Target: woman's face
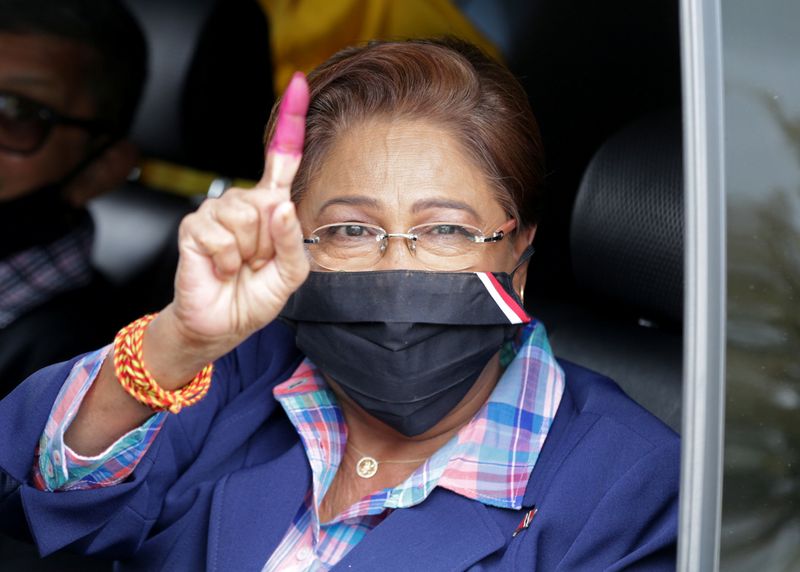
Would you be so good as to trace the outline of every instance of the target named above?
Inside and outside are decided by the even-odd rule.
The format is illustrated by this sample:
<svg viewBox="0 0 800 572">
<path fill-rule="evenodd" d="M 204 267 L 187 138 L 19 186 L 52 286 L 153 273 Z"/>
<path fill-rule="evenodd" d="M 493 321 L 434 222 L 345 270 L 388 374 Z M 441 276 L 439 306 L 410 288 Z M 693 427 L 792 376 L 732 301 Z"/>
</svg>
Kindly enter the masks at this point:
<svg viewBox="0 0 800 572">
<path fill-rule="evenodd" d="M 405 233 L 413 226 L 435 222 L 456 223 L 476 227 L 488 235 L 501 228 L 509 229 L 509 217 L 497 200 L 483 173 L 465 154 L 455 139 L 444 130 L 424 121 L 372 120 L 350 128 L 337 137 L 297 208 L 305 237 L 321 226 L 334 223 L 355 222 L 380 226 L 390 233 Z M 532 231 L 511 234 L 499 242 L 475 245 L 479 250 L 472 266 L 463 270 L 511 272 L 532 237 Z M 408 249 L 404 239 L 390 239 L 385 254 L 371 270 L 405 269 L 422 270 L 426 269 Z"/>
</svg>

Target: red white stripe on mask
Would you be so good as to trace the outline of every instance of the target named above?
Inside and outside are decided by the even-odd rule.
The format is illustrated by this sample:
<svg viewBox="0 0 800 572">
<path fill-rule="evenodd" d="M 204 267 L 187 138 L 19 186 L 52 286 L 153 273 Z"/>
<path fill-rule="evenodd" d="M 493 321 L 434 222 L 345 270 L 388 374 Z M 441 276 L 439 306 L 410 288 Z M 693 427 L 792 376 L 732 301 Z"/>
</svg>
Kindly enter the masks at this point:
<svg viewBox="0 0 800 572">
<path fill-rule="evenodd" d="M 509 295 L 493 274 L 485 272 L 476 272 L 476 274 L 483 284 L 486 289 L 505 316 L 508 318 L 510 323 L 515 324 L 527 323 L 531 321 L 531 318 L 520 304 Z"/>
</svg>

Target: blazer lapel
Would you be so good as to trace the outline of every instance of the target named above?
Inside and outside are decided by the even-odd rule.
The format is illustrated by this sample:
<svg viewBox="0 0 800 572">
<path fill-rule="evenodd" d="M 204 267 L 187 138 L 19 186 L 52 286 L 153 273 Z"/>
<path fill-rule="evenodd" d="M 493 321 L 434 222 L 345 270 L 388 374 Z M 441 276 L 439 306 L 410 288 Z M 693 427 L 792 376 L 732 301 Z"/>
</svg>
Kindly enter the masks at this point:
<svg viewBox="0 0 800 572">
<path fill-rule="evenodd" d="M 502 533 L 484 505 L 443 489 L 436 488 L 424 502 L 414 507 L 396 510 L 371 532 L 335 566 L 333 570 L 379 570 L 383 572 L 412 570 L 430 572 L 461 571 L 503 547 L 505 541 Z"/>
<path fill-rule="evenodd" d="M 209 525 L 207 570 L 260 570 L 283 538 L 299 508 L 310 486 L 311 472 L 302 446 L 299 441 L 280 457 L 271 462 L 234 472 L 217 484 L 213 494 Z"/>
<path fill-rule="evenodd" d="M 529 480 L 523 500 L 523 506 L 530 507 L 540 504 L 565 459 L 598 419 L 597 415 L 583 412 L 579 414 L 568 386 L 563 394 L 555 420 L 549 430 L 546 440 Z"/>
</svg>

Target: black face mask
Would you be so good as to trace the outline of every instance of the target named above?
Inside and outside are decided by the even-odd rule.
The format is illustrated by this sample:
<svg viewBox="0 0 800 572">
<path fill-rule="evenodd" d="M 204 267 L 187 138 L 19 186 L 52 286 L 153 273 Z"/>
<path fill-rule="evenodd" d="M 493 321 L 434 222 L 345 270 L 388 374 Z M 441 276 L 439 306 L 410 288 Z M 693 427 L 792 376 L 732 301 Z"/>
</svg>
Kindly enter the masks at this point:
<svg viewBox="0 0 800 572">
<path fill-rule="evenodd" d="M 0 260 L 34 246 L 48 244 L 67 234 L 85 221 L 89 215 L 85 208 L 73 206 L 63 195 L 63 190 L 73 179 L 116 141 L 115 139 L 101 145 L 90 153 L 75 167 L 59 180 L 42 186 L 19 197 L 6 201 L 0 201 Z"/>
<path fill-rule="evenodd" d="M 364 272 L 313 272 L 289 300 L 281 316 L 296 326 L 296 344 L 319 368 L 339 385 L 355 403 L 372 415 L 406 436 L 416 436 L 436 425 L 463 399 L 493 355 L 513 336 L 520 324 L 531 321 L 513 289 L 511 275 L 467 272 L 452 273 L 395 270 Z"/>
<path fill-rule="evenodd" d="M 86 215 L 85 210 L 73 206 L 64 199 L 61 192 L 63 187 L 60 183 L 51 184 L 12 200 L 0 202 L 0 260 L 34 246 L 51 243 L 69 232 L 81 223 Z"/>
</svg>

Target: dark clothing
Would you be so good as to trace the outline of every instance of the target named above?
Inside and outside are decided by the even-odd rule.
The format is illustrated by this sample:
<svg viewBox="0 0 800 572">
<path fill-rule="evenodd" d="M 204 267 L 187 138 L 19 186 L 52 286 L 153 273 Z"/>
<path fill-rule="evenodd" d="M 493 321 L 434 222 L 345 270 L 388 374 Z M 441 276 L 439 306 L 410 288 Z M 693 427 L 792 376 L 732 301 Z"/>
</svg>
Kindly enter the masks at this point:
<svg viewBox="0 0 800 572">
<path fill-rule="evenodd" d="M 48 364 L 68 359 L 73 356 L 110 343 L 118 329 L 126 324 L 125 319 L 129 317 L 118 310 L 119 296 L 115 288 L 97 273 L 89 285 L 65 292 L 39 306 L 35 307 L 0 330 L 0 399 L 7 394 L 32 373 Z"/>
</svg>

